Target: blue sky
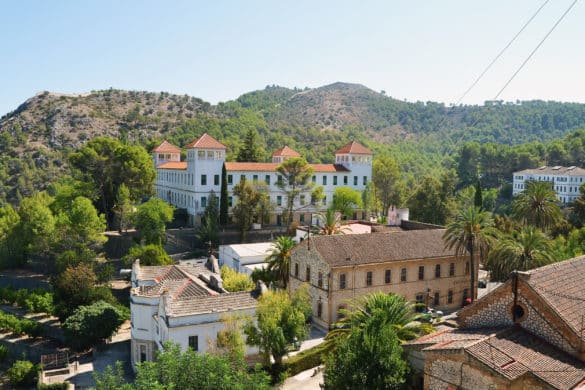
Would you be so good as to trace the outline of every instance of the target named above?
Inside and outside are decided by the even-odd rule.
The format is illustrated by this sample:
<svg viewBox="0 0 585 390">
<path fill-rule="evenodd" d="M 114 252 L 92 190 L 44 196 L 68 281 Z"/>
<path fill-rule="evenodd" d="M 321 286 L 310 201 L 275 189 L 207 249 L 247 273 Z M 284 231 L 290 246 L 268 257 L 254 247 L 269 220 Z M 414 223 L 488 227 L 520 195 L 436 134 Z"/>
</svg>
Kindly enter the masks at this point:
<svg viewBox="0 0 585 390">
<path fill-rule="evenodd" d="M 510 0 L 470 1 L 459 0 L 395 1 L 173 1 L 23 1 L 4 1 L 1 6 L 0 39 L 2 54 L 0 58 L 0 116 L 14 109 L 26 99 L 43 90 L 70 93 L 79 93 L 108 88 L 160 91 L 192 95 L 214 103 L 233 99 L 243 93 L 275 84 L 291 87 L 316 87 L 338 81 L 360 83 L 399 99 L 428 101 L 455 102 L 483 69 L 544 1 Z M 508 101 L 535 99 L 585 102 L 585 88 L 583 39 L 585 35 L 585 4 L 579 2 L 503 94 L 501 98 Z M 465 103 L 481 103 L 494 97 L 508 79 L 569 5 L 572 0 L 556 0 L 550 2 L 466 99 Z"/>
</svg>

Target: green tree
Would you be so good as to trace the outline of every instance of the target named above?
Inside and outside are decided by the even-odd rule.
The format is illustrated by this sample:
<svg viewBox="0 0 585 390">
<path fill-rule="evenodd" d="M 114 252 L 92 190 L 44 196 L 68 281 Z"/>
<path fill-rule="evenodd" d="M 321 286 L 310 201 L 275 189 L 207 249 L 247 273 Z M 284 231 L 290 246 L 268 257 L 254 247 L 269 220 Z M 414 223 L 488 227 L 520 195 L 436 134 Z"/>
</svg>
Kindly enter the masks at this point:
<svg viewBox="0 0 585 390">
<path fill-rule="evenodd" d="M 80 196 L 73 199 L 72 203 L 57 215 L 56 226 L 57 235 L 54 246 L 58 252 L 73 249 L 81 250 L 83 248 L 98 249 L 108 239 L 102 234 L 106 227 L 104 215 L 98 215 L 97 211 L 90 200 L 84 197 Z"/>
<path fill-rule="evenodd" d="M 391 157 L 387 155 L 380 155 L 374 159 L 372 167 L 372 178 L 375 188 L 376 195 L 382 205 L 383 214 L 387 214 L 388 208 L 392 205 L 399 206 L 401 202 L 402 185 L 401 182 L 399 167 L 395 160 Z"/>
<path fill-rule="evenodd" d="M 475 142 L 468 142 L 462 146 L 457 159 L 458 164 L 457 167 L 457 174 L 460 180 L 459 182 L 460 188 L 475 184 L 474 181 L 477 177 L 480 168 L 481 146 Z"/>
<path fill-rule="evenodd" d="M 135 218 L 135 222 L 137 229 L 140 233 L 141 237 L 146 244 L 153 244 L 160 245 L 164 242 L 166 227 L 166 223 L 172 221 L 173 215 L 174 207 L 159 198 L 152 198 L 138 207 Z"/>
<path fill-rule="evenodd" d="M 335 352 L 328 356 L 325 363 L 324 380 L 324 389 L 400 389 L 405 382 L 409 369 L 409 365 L 403 357 L 400 341 L 394 329 L 386 325 L 384 313 L 380 311 L 372 314 L 362 326 L 352 328 L 348 337 L 339 341 Z"/>
<path fill-rule="evenodd" d="M 245 135 L 244 141 L 239 150 L 237 158 L 237 162 L 258 162 L 262 161 L 263 153 L 258 144 L 257 137 L 258 139 L 258 132 L 255 130 L 257 129 L 249 128 Z"/>
<path fill-rule="evenodd" d="M 173 260 L 167 253 L 161 245 L 155 244 L 150 244 L 146 245 L 139 245 L 131 247 L 128 253 L 124 258 L 125 263 L 129 266 L 137 259 L 140 259 L 140 264 L 145 266 L 164 265 L 168 265 L 173 264 Z"/>
<path fill-rule="evenodd" d="M 276 184 L 279 189 L 285 192 L 287 198 L 286 209 L 284 215 L 284 223 L 288 226 L 293 220 L 294 203 L 300 195 L 313 189 L 314 184 L 311 180 L 313 173 L 313 169 L 304 158 L 298 157 L 292 157 L 287 159 L 275 169 L 280 176 Z"/>
<path fill-rule="evenodd" d="M 422 182 L 414 191 L 407 202 L 410 211 L 410 218 L 417 221 L 441 225 L 444 225 L 452 214 L 454 207 L 454 198 L 452 194 L 452 188 L 448 179 L 442 182 L 432 177 L 428 176 L 423 178 Z"/>
<path fill-rule="evenodd" d="M 512 214 L 515 219 L 527 225 L 531 225 L 541 229 L 546 230 L 563 220 L 563 218 L 556 195 L 551 183 L 545 182 L 530 181 L 526 183 L 526 187 L 524 191 L 517 195 L 512 204 Z"/>
<path fill-rule="evenodd" d="M 119 187 L 117 193 L 114 209 L 119 232 L 126 231 L 131 226 L 132 222 L 132 217 L 134 208 L 130 196 L 130 192 L 127 186 L 123 182 Z"/>
<path fill-rule="evenodd" d="M 504 281 L 508 279 L 512 271 L 527 271 L 554 262 L 553 251 L 548 238 L 543 232 L 538 229 L 531 226 L 524 226 L 520 231 L 516 231 L 502 239 L 493 247 L 489 254 L 485 267 L 490 273 L 491 280 L 498 281 Z"/>
<path fill-rule="evenodd" d="M 97 256 L 95 252 L 88 248 L 82 247 L 78 247 L 80 248 L 66 250 L 63 252 L 57 255 L 55 263 L 58 274 L 64 271 L 69 267 L 75 267 L 81 264 L 85 264 L 90 265 L 94 264 Z"/>
<path fill-rule="evenodd" d="M 54 236 L 56 222 L 52 212 L 49 206 L 52 200 L 45 192 L 36 193 L 32 198 L 24 198 L 18 211 L 20 220 L 17 229 L 20 238 L 26 254 L 32 253 L 42 255 L 47 253 Z"/>
<path fill-rule="evenodd" d="M 228 200 L 228 196 L 227 173 L 225 164 L 223 164 L 222 169 L 220 197 L 220 207 L 219 222 L 221 226 L 227 225 L 228 221 L 228 213 L 229 209 Z"/>
<path fill-rule="evenodd" d="M 319 222 L 318 229 L 319 227 L 319 234 L 326 235 L 343 234 L 342 221 L 341 217 L 341 213 L 337 211 L 334 207 L 329 207 L 323 212 L 317 214 L 317 218 Z"/>
<path fill-rule="evenodd" d="M 233 187 L 233 195 L 237 197 L 237 201 L 232 210 L 234 221 L 240 232 L 240 240 L 244 243 L 247 239 L 248 232 L 254 222 L 263 222 L 272 208 L 269 197 L 268 191 L 266 185 L 253 185 L 244 180 Z"/>
<path fill-rule="evenodd" d="M 340 211 L 345 218 L 352 218 L 353 212 L 356 208 L 362 207 L 362 201 L 361 196 L 359 192 L 348 187 L 337 187 L 334 192 L 332 205 L 335 210 Z"/>
<path fill-rule="evenodd" d="M 267 268 L 275 277 L 275 278 L 284 289 L 287 289 L 290 272 L 290 261 L 291 251 L 295 244 L 294 240 L 288 236 L 279 236 L 273 244 L 273 248 L 265 260 L 268 264 Z"/>
<path fill-rule="evenodd" d="M 475 301 L 476 295 L 476 266 L 477 264 L 475 255 L 478 251 L 480 255 L 485 256 L 493 245 L 493 241 L 497 235 L 497 231 L 493 226 L 493 221 L 489 213 L 482 211 L 477 207 L 473 206 L 463 210 L 458 214 L 452 222 L 448 224 L 445 232 L 443 236 L 445 243 L 445 247 L 449 249 L 454 249 L 457 257 L 467 260 L 467 253 L 469 253 L 471 301 Z"/>
<path fill-rule="evenodd" d="M 368 181 L 365 188 L 361 193 L 361 196 L 363 208 L 366 213 L 377 212 L 378 208 L 377 205 L 377 201 L 375 195 L 375 188 L 372 181 Z M 370 216 L 372 214 L 367 214 Z"/>
<path fill-rule="evenodd" d="M 25 251 L 23 239 L 18 233 L 18 227 L 20 223 L 20 216 L 9 203 L 4 206 L 0 208 L 0 268 L 15 266 L 19 266 L 23 264 L 25 260 Z"/>
<path fill-rule="evenodd" d="M 250 321 L 244 327 L 248 345 L 258 346 L 264 357 L 265 364 L 268 365 L 271 355 L 274 360 L 274 364 L 278 367 L 282 366 L 282 361 L 287 352 L 287 348 L 294 342 L 305 339 L 308 334 L 307 322 L 311 307 L 308 285 L 297 289 L 291 297 L 286 290 L 264 292 L 258 301 L 258 306 L 256 312 L 257 322 Z"/>
<path fill-rule="evenodd" d="M 483 203 L 483 196 L 481 184 L 481 181 L 478 177 L 475 189 L 474 205 L 482 210 L 484 210 Z"/>
<path fill-rule="evenodd" d="M 81 306 L 70 316 L 67 319 L 63 325 L 63 330 L 68 343 L 76 350 L 84 350 L 114 335 L 125 321 L 129 318 L 128 312 L 114 306 L 109 303 L 103 301 L 99 301 L 87 306 Z"/>
<path fill-rule="evenodd" d="M 237 272 L 236 270 L 232 269 L 225 265 L 223 265 L 220 270 L 220 274 L 223 282 L 223 288 L 230 292 L 246 291 L 250 291 L 254 289 L 255 285 L 251 278 L 246 274 Z"/>
<path fill-rule="evenodd" d="M 579 188 L 580 194 L 572 203 L 570 206 L 570 210 L 575 223 L 579 227 L 585 225 L 585 185 L 581 185 Z"/>
<path fill-rule="evenodd" d="M 208 202 L 203 215 L 203 222 L 196 233 L 197 237 L 201 243 L 206 243 L 210 242 L 213 247 L 217 246 L 219 242 L 219 200 L 213 191 L 211 191 L 208 198 Z"/>
</svg>

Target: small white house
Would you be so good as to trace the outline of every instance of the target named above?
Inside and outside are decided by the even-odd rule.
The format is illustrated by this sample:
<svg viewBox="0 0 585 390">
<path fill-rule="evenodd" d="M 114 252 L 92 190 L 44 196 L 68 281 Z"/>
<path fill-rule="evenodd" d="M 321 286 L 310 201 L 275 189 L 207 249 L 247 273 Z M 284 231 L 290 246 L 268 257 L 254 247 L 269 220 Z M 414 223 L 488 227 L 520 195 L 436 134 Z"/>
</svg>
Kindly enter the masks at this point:
<svg viewBox="0 0 585 390">
<path fill-rule="evenodd" d="M 130 299 L 131 321 L 131 362 L 134 369 L 139 362 L 154 360 L 156 350 L 161 350 L 164 343 L 168 341 L 179 344 L 184 351 L 189 347 L 201 353 L 207 352 L 216 345 L 218 332 L 224 329 L 223 319 L 226 315 L 249 316 L 254 318 L 259 291 L 230 293 L 223 289 L 220 275 L 209 270 L 205 264 L 192 264 L 161 266 L 140 266 L 138 259 L 132 268 L 132 286 Z M 247 355 L 259 353 L 257 347 L 247 347 Z"/>
<path fill-rule="evenodd" d="M 250 275 L 255 268 L 263 268 L 266 266 L 265 259 L 274 248 L 274 244 L 271 242 L 266 242 L 264 243 L 234 244 L 230 245 L 220 245 L 219 250 L 219 262 L 220 266 L 226 265 L 236 271 Z"/>
</svg>

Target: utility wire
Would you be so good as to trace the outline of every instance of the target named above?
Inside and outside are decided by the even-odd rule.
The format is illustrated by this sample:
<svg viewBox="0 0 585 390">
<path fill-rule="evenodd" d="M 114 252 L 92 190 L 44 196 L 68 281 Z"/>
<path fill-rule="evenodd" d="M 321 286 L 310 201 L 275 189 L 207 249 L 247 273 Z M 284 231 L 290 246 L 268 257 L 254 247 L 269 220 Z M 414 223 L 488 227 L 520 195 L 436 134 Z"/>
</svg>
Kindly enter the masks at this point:
<svg viewBox="0 0 585 390">
<path fill-rule="evenodd" d="M 579 0 L 574 0 L 564 13 L 561 16 L 553 26 L 529 55 L 502 88 L 494 98 L 493 100 L 497 100 L 497 99 L 501 94 L 508 86 L 516 76 L 523 68 L 541 46 L 560 23 L 571 10 L 577 2 Z"/>
</svg>

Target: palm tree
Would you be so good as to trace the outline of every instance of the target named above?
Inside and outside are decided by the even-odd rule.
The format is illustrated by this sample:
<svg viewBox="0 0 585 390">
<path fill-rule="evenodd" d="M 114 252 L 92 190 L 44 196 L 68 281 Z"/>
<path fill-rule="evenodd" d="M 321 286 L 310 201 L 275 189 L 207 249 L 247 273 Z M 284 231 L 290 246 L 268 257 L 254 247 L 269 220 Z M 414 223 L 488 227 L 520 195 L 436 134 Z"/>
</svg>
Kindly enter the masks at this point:
<svg viewBox="0 0 585 390">
<path fill-rule="evenodd" d="M 323 213 L 316 214 L 320 223 L 319 230 L 319 234 L 324 235 L 328 235 L 343 234 L 341 215 L 339 212 L 332 207 L 330 207 Z"/>
<path fill-rule="evenodd" d="M 285 289 L 287 288 L 290 271 L 290 253 L 295 244 L 292 238 L 288 236 L 279 236 L 274 243 L 274 247 L 265 260 L 268 264 L 268 271 L 273 273 L 275 275 L 275 279 L 280 282 Z"/>
<path fill-rule="evenodd" d="M 490 271 L 491 280 L 506 281 L 513 270 L 525 271 L 551 263 L 555 261 L 552 255 L 553 251 L 547 236 L 540 230 L 530 226 L 522 228 L 520 231 L 514 232 L 498 243 L 489 254 L 486 264 L 486 268 Z"/>
<path fill-rule="evenodd" d="M 553 226 L 563 218 L 558 202 L 555 191 L 550 182 L 544 182 L 530 181 L 526 183 L 526 189 L 516 197 L 512 204 L 512 213 L 515 218 L 525 224 L 535 226 L 541 229 L 545 230 Z"/>
<path fill-rule="evenodd" d="M 392 327 L 401 341 L 411 340 L 422 334 L 430 333 L 433 327 L 428 324 L 414 322 L 421 317 L 414 310 L 414 304 L 407 301 L 405 297 L 392 293 L 374 292 L 350 301 L 349 305 L 349 309 L 343 309 L 339 311 L 344 317 L 335 324 L 335 329 L 329 332 L 326 338 L 329 340 L 335 340 L 339 337 L 349 337 L 352 329 L 365 327 L 368 322 L 374 317 L 383 322 L 383 325 Z"/>
<path fill-rule="evenodd" d="M 445 247 L 449 249 L 455 249 L 455 256 L 462 259 L 469 252 L 471 281 L 470 280 L 471 294 L 471 301 L 475 301 L 476 271 L 475 252 L 479 252 L 482 259 L 486 256 L 488 252 L 493 240 L 498 234 L 497 230 L 493 227 L 493 221 L 489 212 L 482 211 L 479 207 L 473 206 L 463 210 L 456 216 L 455 220 L 447 226 L 443 239 L 445 242 Z"/>
<path fill-rule="evenodd" d="M 579 186 L 580 195 L 575 199 L 571 205 L 570 209 L 577 220 L 578 226 L 582 226 L 585 221 L 585 185 Z"/>
</svg>

